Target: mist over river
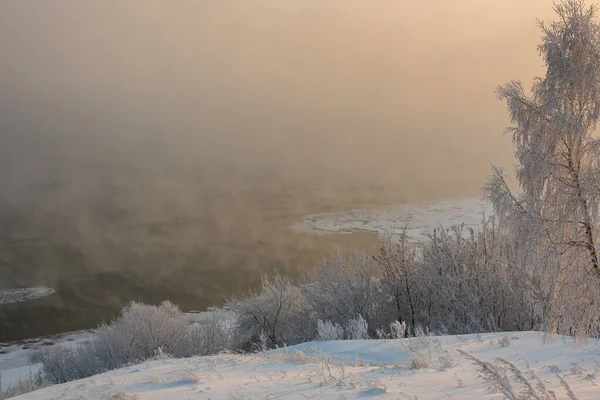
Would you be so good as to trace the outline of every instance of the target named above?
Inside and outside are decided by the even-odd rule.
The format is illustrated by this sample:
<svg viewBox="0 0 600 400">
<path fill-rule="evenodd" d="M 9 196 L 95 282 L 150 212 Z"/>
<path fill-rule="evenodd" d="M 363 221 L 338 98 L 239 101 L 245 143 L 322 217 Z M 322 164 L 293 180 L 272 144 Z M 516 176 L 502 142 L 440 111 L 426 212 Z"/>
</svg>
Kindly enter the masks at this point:
<svg viewBox="0 0 600 400">
<path fill-rule="evenodd" d="M 39 183 L 31 192 L 31 201 L 3 202 L 0 214 L 2 225 L 0 268 L 2 287 L 49 286 L 57 292 L 49 296 L 25 302 L 0 305 L 0 341 L 10 340 L 90 327 L 110 318 L 128 301 L 137 300 L 154 303 L 168 299 L 187 310 L 201 310 L 208 306 L 222 304 L 225 296 L 238 295 L 258 285 L 262 273 L 276 270 L 296 276 L 308 270 L 323 255 L 355 244 L 364 249 L 377 243 L 376 234 L 342 235 L 312 237 L 291 232 L 290 226 L 306 213 L 362 207 L 386 197 L 376 190 L 369 196 L 358 196 L 356 188 L 341 188 L 336 192 L 330 189 L 305 186 L 262 173 L 258 176 L 223 170 L 214 174 L 234 185 L 228 187 L 208 182 L 198 174 L 177 171 L 175 176 L 165 172 L 148 177 L 126 178 L 121 174 L 113 177 L 110 184 L 99 184 L 98 190 L 62 203 L 54 198 L 69 187 L 69 182 Z M 126 179 L 124 186 L 112 183 L 113 179 Z M 44 197 L 43 205 L 37 201 Z"/>
<path fill-rule="evenodd" d="M 367 231 L 353 234 L 307 235 L 292 228 L 310 215 L 478 195 L 492 164 L 510 167 L 513 161 L 510 139 L 500 134 L 508 123 L 503 105 L 495 99 L 494 87 L 510 79 L 539 74 L 541 64 L 534 50 L 540 38 L 534 20 L 551 14 L 546 1 L 475 2 L 462 0 L 426 3 L 385 0 L 381 1 L 175 0 L 38 1 L 2 0 L 0 10 L 0 288 L 48 287 L 48 296 L 0 306 L 0 342 L 90 327 L 110 318 L 132 299 L 155 303 L 167 298 L 187 310 L 201 310 L 257 286 L 262 273 L 277 271 L 302 276 L 322 256 L 354 244 L 364 249 L 378 244 L 378 225 L 365 220 L 381 214 L 360 214 Z M 317 221 L 311 216 L 314 230 L 334 226 L 347 231 L 355 219 Z"/>
</svg>

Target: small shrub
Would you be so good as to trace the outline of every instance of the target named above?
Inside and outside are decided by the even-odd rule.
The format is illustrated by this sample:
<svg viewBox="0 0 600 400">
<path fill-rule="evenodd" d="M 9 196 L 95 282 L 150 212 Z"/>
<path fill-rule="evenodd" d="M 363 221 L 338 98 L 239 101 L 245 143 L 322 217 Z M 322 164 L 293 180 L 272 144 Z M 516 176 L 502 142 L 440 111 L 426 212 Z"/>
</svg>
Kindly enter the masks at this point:
<svg viewBox="0 0 600 400">
<path fill-rule="evenodd" d="M 447 353 L 447 354 L 440 355 L 438 359 L 439 365 L 440 370 L 444 370 L 455 367 L 457 365 L 455 359 L 451 354 Z"/>
<path fill-rule="evenodd" d="M 413 327 L 413 335 L 418 338 L 428 336 L 428 335 L 424 329 L 419 325 Z"/>
<path fill-rule="evenodd" d="M 20 377 L 17 381 L 11 384 L 5 385 L 2 382 L 2 378 L 0 374 L 0 400 L 3 400 L 18 396 L 27 393 L 38 390 L 49 385 L 43 379 L 41 374 L 39 373 L 30 372 L 29 374 L 24 377 Z"/>
<path fill-rule="evenodd" d="M 182 357 L 190 355 L 190 349 L 193 349 L 188 321 L 178 308 L 169 302 L 163 302 L 159 307 L 132 302 L 124 308 L 121 315 L 110 324 L 101 326 L 88 343 L 81 344 L 72 350 L 61 346 L 46 347 L 32 353 L 30 363 L 40 363 L 43 379 L 52 383 L 62 383 L 91 376 L 100 373 L 157 357 Z"/>
<path fill-rule="evenodd" d="M 400 322 L 396 320 L 390 324 L 391 333 L 393 338 L 397 339 L 401 339 L 405 337 L 407 332 L 406 327 L 406 323 L 403 321 L 401 324 Z"/>
<path fill-rule="evenodd" d="M 45 380 L 54 383 L 62 383 L 81 378 L 77 369 L 70 367 L 78 363 L 73 356 L 72 351 L 60 346 L 52 347 L 43 348 L 32 353 L 30 357 L 30 362 L 33 364 L 41 364 L 41 372 Z M 92 359 L 89 363 L 93 363 Z"/>
<path fill-rule="evenodd" d="M 268 338 L 268 337 L 264 330 L 260 332 L 259 337 L 259 341 L 260 351 L 262 352 L 266 352 L 268 349 L 268 344 L 267 346 Z"/>
<path fill-rule="evenodd" d="M 320 320 L 317 323 L 317 340 L 321 341 L 336 340 L 342 340 L 344 337 L 344 331 L 343 327 L 338 324 L 335 324 L 328 320 L 324 322 Z"/>
<path fill-rule="evenodd" d="M 260 291 L 248 295 L 244 297 L 227 301 L 223 309 L 228 311 L 232 319 L 232 328 L 234 339 L 238 350 L 249 351 L 260 349 L 260 333 L 266 334 L 266 343 L 264 347 L 268 349 L 297 344 L 313 339 L 315 335 L 314 329 L 315 325 L 313 320 L 309 318 L 310 310 L 307 299 L 300 289 L 287 277 L 278 273 L 270 279 L 266 274 L 262 278 Z"/>
<path fill-rule="evenodd" d="M 109 400 L 138 400 L 139 398 L 140 397 L 136 394 L 134 394 L 132 395 L 120 392 L 109 397 Z"/>
<path fill-rule="evenodd" d="M 386 333 L 383 329 L 377 329 L 376 331 L 376 335 L 377 339 L 388 339 L 392 337 L 391 335 Z"/>
<path fill-rule="evenodd" d="M 421 353 L 417 352 L 410 352 L 410 357 L 409 368 L 414 369 L 422 369 L 429 368 L 433 366 L 433 363 L 429 360 L 426 359 Z"/>
<path fill-rule="evenodd" d="M 231 344 L 231 334 L 225 323 L 224 318 L 216 313 L 214 313 L 208 320 L 201 323 L 196 323 L 191 326 L 189 339 L 190 343 L 189 349 L 190 355 L 200 355 L 198 356 L 215 355 L 222 351 L 230 348 Z"/>
<path fill-rule="evenodd" d="M 498 340 L 498 344 L 502 347 L 506 347 L 510 346 L 511 343 L 509 338 L 506 336 L 505 336 Z"/>
<path fill-rule="evenodd" d="M 366 320 L 359 314 L 353 319 L 349 320 L 346 329 L 346 333 L 347 339 L 352 340 L 362 340 L 369 339 L 368 330 L 368 326 Z"/>
</svg>

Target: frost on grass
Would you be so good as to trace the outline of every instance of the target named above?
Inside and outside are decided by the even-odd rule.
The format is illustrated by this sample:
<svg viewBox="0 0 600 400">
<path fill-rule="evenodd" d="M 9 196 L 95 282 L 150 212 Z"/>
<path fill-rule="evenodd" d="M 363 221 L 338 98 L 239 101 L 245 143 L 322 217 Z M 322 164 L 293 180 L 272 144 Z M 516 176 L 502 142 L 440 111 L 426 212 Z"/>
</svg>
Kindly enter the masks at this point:
<svg viewBox="0 0 600 400">
<path fill-rule="evenodd" d="M 434 366 L 434 364 L 419 352 L 412 352 L 411 351 L 410 356 L 409 368 L 414 369 L 423 369 L 430 368 Z"/>
<path fill-rule="evenodd" d="M 510 346 L 510 338 L 509 340 L 508 336 L 503 336 L 499 341 L 498 339 L 498 344 L 502 347 L 506 347 Z"/>
<path fill-rule="evenodd" d="M 496 363 L 486 362 L 463 350 L 458 349 L 459 353 L 480 367 L 481 377 L 490 384 L 490 388 L 501 393 L 509 400 L 531 399 L 542 400 L 556 400 L 557 396 L 554 390 L 548 390 L 547 383 L 543 381 L 531 368 L 527 368 L 530 378 L 514 363 L 504 358 L 500 357 L 496 358 Z M 566 389 L 567 395 L 571 400 L 578 400 L 576 396 L 569 385 L 563 377 L 556 373 L 556 375 L 562 386 Z"/>
</svg>

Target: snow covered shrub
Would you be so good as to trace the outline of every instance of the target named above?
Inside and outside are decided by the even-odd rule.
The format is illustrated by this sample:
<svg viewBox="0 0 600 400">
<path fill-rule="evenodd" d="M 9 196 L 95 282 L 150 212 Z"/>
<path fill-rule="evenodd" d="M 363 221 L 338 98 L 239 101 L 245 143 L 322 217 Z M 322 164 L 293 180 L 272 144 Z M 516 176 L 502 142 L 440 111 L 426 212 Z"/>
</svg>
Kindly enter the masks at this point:
<svg viewBox="0 0 600 400">
<path fill-rule="evenodd" d="M 433 331 L 451 334 L 476 333 L 499 329 L 505 331 L 531 330 L 536 328 L 539 320 L 533 308 L 532 293 L 538 292 L 535 276 L 531 275 L 525 261 L 526 249 L 512 236 L 507 234 L 494 218 L 483 220 L 479 229 L 468 229 L 463 226 L 457 226 L 445 229 L 436 229 L 423 244 L 422 264 L 419 276 L 419 286 L 421 293 L 417 302 L 419 323 L 430 327 Z"/>
<path fill-rule="evenodd" d="M 419 273 L 422 269 L 417 256 L 416 248 L 414 243 L 409 243 L 409 239 L 407 233 L 407 227 L 405 226 L 398 236 L 392 232 L 388 232 L 384 235 L 382 247 L 380 246 L 378 254 L 374 257 L 380 267 L 381 273 L 381 284 L 384 296 L 390 298 L 393 311 L 393 316 L 392 321 L 400 320 L 404 321 L 408 320 L 414 326 L 417 322 L 418 305 L 417 300 L 419 295 L 418 284 Z"/>
<path fill-rule="evenodd" d="M 230 349 L 231 343 L 231 333 L 226 324 L 226 317 L 221 313 L 217 311 L 210 314 L 208 320 L 193 324 L 190 328 L 190 332 L 189 341 L 190 343 L 188 351 L 190 355 L 199 355 L 201 356 L 217 354 L 224 350 Z"/>
<path fill-rule="evenodd" d="M 109 370 L 121 367 L 125 365 L 146 360 L 152 358 L 159 348 L 165 353 L 174 357 L 181 357 L 189 355 L 189 325 L 187 317 L 172 303 L 165 301 L 159 306 L 154 306 L 133 302 L 123 308 L 121 315 L 108 324 L 103 325 L 97 330 L 90 343 L 78 347 L 74 350 L 74 354 L 81 354 L 81 358 L 93 359 L 98 362 L 102 370 Z"/>
<path fill-rule="evenodd" d="M 225 304 L 224 309 L 230 313 L 233 321 L 234 340 L 238 349 L 247 351 L 256 350 L 259 343 L 261 332 L 266 335 L 266 347 L 272 348 L 301 343 L 313 339 L 315 334 L 315 326 L 310 316 L 310 305 L 299 288 L 292 284 L 288 277 L 277 274 L 272 278 L 264 275 L 262 279 L 262 287 L 259 293 L 253 293 L 243 298 L 231 300 Z"/>
<path fill-rule="evenodd" d="M 401 339 L 405 337 L 407 332 L 406 324 L 404 321 L 401 323 L 398 321 L 394 321 L 390 324 L 391 336 L 391 337 L 397 339 Z"/>
<path fill-rule="evenodd" d="M 317 335 L 316 340 L 322 341 L 337 340 L 343 340 L 344 336 L 344 330 L 342 326 L 338 324 L 335 324 L 328 320 L 324 322 L 318 319 L 317 326 Z"/>
<path fill-rule="evenodd" d="M 368 254 L 361 253 L 355 249 L 344 253 L 339 253 L 322 259 L 316 266 L 310 278 L 310 283 L 303 284 L 301 288 L 318 319 L 347 326 L 348 322 L 360 314 L 369 324 L 377 318 L 376 306 L 378 301 L 377 283 L 376 279 L 377 273 L 377 267 L 372 257 Z M 369 326 L 374 333 L 378 326 Z"/>
<path fill-rule="evenodd" d="M 455 367 L 457 364 L 454 357 L 448 352 L 446 350 L 446 352 L 438 357 L 438 364 L 439 369 L 443 371 L 444 370 Z"/>
<path fill-rule="evenodd" d="M 413 335 L 418 338 L 422 338 L 423 337 L 428 336 L 424 329 L 419 325 L 414 326 L 414 330 Z"/>
<path fill-rule="evenodd" d="M 414 369 L 422 369 L 429 368 L 433 366 L 433 363 L 422 355 L 421 353 L 417 352 L 412 352 L 411 350 L 410 355 L 409 368 Z"/>
<path fill-rule="evenodd" d="M 44 381 L 41 374 L 31 372 L 24 377 L 21 377 L 16 381 L 11 384 L 5 385 L 2 382 L 2 377 L 0 374 L 0 400 L 3 400 L 15 397 L 20 395 L 38 390 L 49 385 L 48 383 Z"/>
<path fill-rule="evenodd" d="M 84 378 L 118 367 L 109 367 L 106 363 L 98 354 L 93 341 L 89 343 L 83 343 L 72 349 L 59 346 L 46 347 L 33 352 L 30 357 L 31 364 L 40 364 L 40 374 L 44 381 L 52 383 L 61 383 Z"/>
<path fill-rule="evenodd" d="M 390 336 L 385 330 L 378 328 L 376 331 L 375 335 L 377 339 L 389 339 L 390 337 Z"/>
<path fill-rule="evenodd" d="M 140 397 L 136 394 L 128 394 L 121 392 L 120 392 L 108 397 L 108 400 L 138 400 L 139 398 Z"/>
<path fill-rule="evenodd" d="M 182 357 L 191 354 L 190 330 L 187 317 L 175 306 L 169 302 L 163 302 L 159 307 L 132 302 L 122 310 L 122 314 L 110 324 L 99 327 L 89 342 L 83 343 L 72 349 L 61 346 L 55 346 L 35 351 L 32 355 L 30 361 L 35 364 L 41 364 L 41 371 L 45 380 L 54 383 L 60 383 L 83 378 L 138 362 L 153 358 L 159 351 L 174 357 Z"/>
<path fill-rule="evenodd" d="M 186 347 L 189 334 L 189 322 L 187 317 L 181 312 L 177 306 L 165 300 L 159 307 L 133 302 L 124 308 L 120 317 L 106 328 L 114 333 L 108 336 L 117 341 L 123 347 L 118 350 L 126 355 L 126 362 L 141 361 L 152 357 L 159 348 L 165 353 L 175 357 L 186 356 Z M 104 330 L 98 331 L 98 337 L 102 338 Z"/>
<path fill-rule="evenodd" d="M 355 318 L 348 321 L 346 328 L 346 335 L 348 340 L 360 340 L 369 339 L 367 322 L 359 313 Z"/>
<path fill-rule="evenodd" d="M 30 355 L 30 362 L 33 364 L 41 364 L 41 373 L 44 380 L 56 384 L 62 383 L 77 379 L 83 378 L 76 367 L 79 363 L 73 355 L 72 351 L 62 346 L 54 346 L 37 350 Z M 95 360 L 91 359 L 90 364 L 95 364 Z"/>
<path fill-rule="evenodd" d="M 262 352 L 266 352 L 268 349 L 267 342 L 267 338 L 268 340 L 266 333 L 263 331 L 261 331 L 259 335 L 259 341 L 260 351 Z"/>
<path fill-rule="evenodd" d="M 498 344 L 502 347 L 506 347 L 510 346 L 511 343 L 509 338 L 506 336 L 505 336 L 498 340 Z"/>
</svg>

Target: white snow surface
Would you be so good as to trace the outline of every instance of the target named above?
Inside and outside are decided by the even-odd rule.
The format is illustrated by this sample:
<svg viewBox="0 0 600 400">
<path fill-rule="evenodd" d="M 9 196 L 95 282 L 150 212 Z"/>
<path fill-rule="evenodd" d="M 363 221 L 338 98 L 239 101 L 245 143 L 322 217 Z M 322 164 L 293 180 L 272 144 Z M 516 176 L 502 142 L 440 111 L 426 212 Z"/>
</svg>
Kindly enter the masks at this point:
<svg viewBox="0 0 600 400">
<path fill-rule="evenodd" d="M 422 242 L 433 229 L 440 226 L 448 227 L 454 225 L 463 224 L 475 227 L 479 225 L 484 214 L 487 216 L 492 215 L 492 208 L 490 204 L 479 197 L 462 197 L 418 204 L 399 204 L 383 208 L 369 209 L 359 209 L 340 212 L 315 214 L 305 216 L 303 220 L 293 225 L 291 229 L 295 232 L 307 234 L 318 235 L 338 233 L 371 232 L 382 235 L 389 231 L 398 233 L 404 226 L 408 225 L 408 236 L 415 241 Z"/>
<path fill-rule="evenodd" d="M 600 340 L 592 340 L 584 346 L 577 347 L 567 338 L 560 338 L 549 344 L 544 344 L 538 332 L 520 332 L 394 340 L 334 341 L 308 343 L 262 354 L 244 355 L 223 354 L 216 356 L 174 360 L 157 360 L 106 373 L 86 379 L 49 387 L 14 398 L 22 400 L 95 399 L 186 400 L 193 399 L 403 399 L 459 400 L 504 399 L 504 395 L 491 389 L 492 385 L 485 380 L 480 368 L 457 351 L 462 349 L 485 361 L 499 366 L 498 357 L 505 358 L 516 365 L 530 384 L 538 391 L 540 382 L 559 399 L 569 399 L 563 380 L 580 400 L 600 398 L 600 388 L 596 371 L 600 370 Z M 431 366 L 421 369 L 409 369 L 410 351 L 418 348 L 423 357 L 432 362 Z M 516 392 L 525 389 L 508 370 L 509 383 Z M 442 367 L 444 357 L 454 359 L 457 365 Z M 528 368 L 536 374 L 540 381 L 535 379 Z M 506 337 L 504 347 L 500 340 Z"/>
<path fill-rule="evenodd" d="M 54 289 L 47 287 L 30 287 L 26 288 L 16 288 L 0 289 L 0 304 L 6 304 L 26 301 L 48 296 L 56 292 Z"/>
</svg>

